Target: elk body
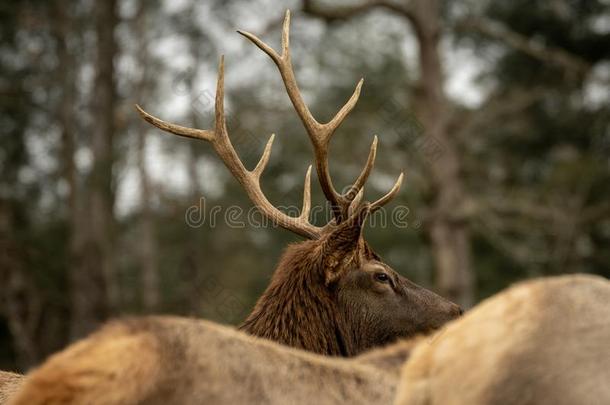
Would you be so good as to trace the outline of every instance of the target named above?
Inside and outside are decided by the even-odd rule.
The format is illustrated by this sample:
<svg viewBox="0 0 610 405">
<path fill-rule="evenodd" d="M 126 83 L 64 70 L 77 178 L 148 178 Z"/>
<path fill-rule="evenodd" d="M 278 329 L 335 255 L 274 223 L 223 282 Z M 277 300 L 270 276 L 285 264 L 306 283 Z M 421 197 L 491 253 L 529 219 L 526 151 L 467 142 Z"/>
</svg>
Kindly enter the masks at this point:
<svg viewBox="0 0 610 405">
<path fill-rule="evenodd" d="M 0 405 L 7 403 L 9 398 L 18 390 L 24 378 L 22 375 L 4 371 L 0 371 Z"/>
<path fill-rule="evenodd" d="M 462 404 L 472 405 L 503 404 L 610 404 L 610 350 L 610 282 L 599 277 L 575 275 L 543 279 L 522 283 L 487 300 L 463 317 L 455 320 L 431 336 L 407 340 L 351 358 L 329 357 L 294 349 L 205 321 L 176 318 L 151 317 L 113 322 L 95 334 L 51 358 L 26 379 L 11 405 L 74 404 L 233 404 L 237 403 L 296 404 Z"/>
<path fill-rule="evenodd" d="M 343 195 L 336 191 L 329 172 L 328 150 L 331 136 L 354 107 L 359 97 L 362 81 L 358 84 L 354 93 L 332 120 L 325 124 L 316 121 L 301 97 L 292 67 L 289 45 L 290 12 L 286 12 L 283 26 L 281 55 L 251 33 L 239 31 L 269 56 L 278 68 L 290 99 L 307 132 L 313 146 L 316 170 L 320 184 L 333 212 L 333 220 L 322 228 L 309 223 L 311 165 L 305 177 L 303 208 L 299 217 L 288 216 L 269 202 L 260 188 L 260 178 L 270 158 L 274 135 L 270 137 L 259 162 L 252 171 L 245 168 L 231 143 L 224 115 L 224 58 L 220 60 L 215 103 L 215 125 L 213 130 L 188 128 L 163 121 L 136 107 L 144 119 L 164 131 L 209 142 L 229 170 L 239 182 L 259 210 L 274 223 L 308 239 L 286 249 L 267 289 L 241 327 L 242 331 L 291 346 L 327 355 L 352 356 L 370 348 L 388 343 L 398 338 L 433 330 L 462 313 L 458 306 L 402 277 L 381 260 L 363 239 L 362 228 L 368 215 L 381 208 L 397 194 L 402 181 L 402 173 L 389 193 L 372 203 L 362 201 L 363 187 L 373 167 L 376 155 L 377 141 L 375 137 L 365 166 L 352 187 Z"/>
<path fill-rule="evenodd" d="M 408 353 L 403 347 L 381 349 L 377 352 L 349 359 L 319 355 L 295 349 L 253 336 L 208 321 L 173 317 L 145 317 L 113 322 L 88 338 L 53 356 L 37 370 L 27 376 L 22 389 L 10 404 L 34 405 L 65 404 L 99 405 L 160 404 L 337 404 L 389 404 L 393 400 L 401 366 Z"/>
<path fill-rule="evenodd" d="M 610 282 L 602 277 L 578 275 L 537 280 L 519 285 L 480 304 L 462 318 L 443 329 L 427 344 L 417 345 L 405 365 L 395 405 L 497 405 L 587 405 L 610 404 Z"/>
</svg>

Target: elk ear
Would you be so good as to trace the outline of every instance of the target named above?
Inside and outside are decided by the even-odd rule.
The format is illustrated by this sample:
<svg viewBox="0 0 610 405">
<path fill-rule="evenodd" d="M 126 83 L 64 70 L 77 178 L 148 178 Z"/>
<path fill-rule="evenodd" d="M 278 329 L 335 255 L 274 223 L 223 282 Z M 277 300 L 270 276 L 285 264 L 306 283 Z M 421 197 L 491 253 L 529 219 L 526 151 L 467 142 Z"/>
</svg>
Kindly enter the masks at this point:
<svg viewBox="0 0 610 405">
<path fill-rule="evenodd" d="M 325 272 L 326 284 L 329 285 L 339 277 L 343 271 L 352 261 L 356 263 L 360 261 L 360 246 L 362 242 L 361 238 L 363 226 L 370 212 L 370 204 L 364 203 L 345 221 L 334 230 L 326 236 L 322 246 L 323 249 L 322 254 L 323 265 Z"/>
</svg>

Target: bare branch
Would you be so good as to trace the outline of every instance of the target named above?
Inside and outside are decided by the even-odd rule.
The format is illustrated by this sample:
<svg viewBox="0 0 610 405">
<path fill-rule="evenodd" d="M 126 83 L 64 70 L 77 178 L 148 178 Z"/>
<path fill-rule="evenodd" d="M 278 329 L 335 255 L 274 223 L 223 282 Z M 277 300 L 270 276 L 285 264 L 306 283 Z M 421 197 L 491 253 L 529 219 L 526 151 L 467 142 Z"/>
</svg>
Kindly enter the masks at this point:
<svg viewBox="0 0 610 405">
<path fill-rule="evenodd" d="M 591 65 L 586 61 L 578 56 L 568 52 L 566 50 L 536 42 L 524 35 L 510 29 L 502 23 L 485 18 L 479 17 L 470 17 L 464 19 L 456 24 L 456 28 L 462 30 L 476 31 L 490 38 L 502 41 L 511 47 L 541 61 L 555 64 L 562 67 L 568 71 L 580 74 L 585 74 L 590 71 Z"/>
<path fill-rule="evenodd" d="M 406 17 L 412 18 L 412 13 L 409 7 L 395 3 L 390 0 L 377 0 L 365 1 L 361 3 L 347 6 L 321 7 L 314 1 L 308 0 L 303 0 L 302 10 L 306 13 L 326 20 L 330 22 L 338 20 L 345 20 L 364 13 L 376 8 L 380 8 L 389 10 Z"/>
</svg>

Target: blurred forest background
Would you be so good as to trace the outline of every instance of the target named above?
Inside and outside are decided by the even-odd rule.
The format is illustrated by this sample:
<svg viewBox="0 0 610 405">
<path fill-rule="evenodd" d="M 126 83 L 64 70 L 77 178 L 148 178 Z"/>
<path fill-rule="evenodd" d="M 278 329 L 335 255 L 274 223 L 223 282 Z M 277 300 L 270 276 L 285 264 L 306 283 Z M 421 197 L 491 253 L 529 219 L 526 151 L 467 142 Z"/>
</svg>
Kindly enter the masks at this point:
<svg viewBox="0 0 610 405">
<path fill-rule="evenodd" d="M 225 54 L 228 124 L 236 148 L 248 165 L 255 164 L 270 133 L 278 134 L 262 187 L 275 204 L 300 206 L 303 174 L 312 159 L 309 141 L 286 96 L 277 70 L 266 56 L 234 31 L 249 30 L 278 48 L 284 10 L 292 9 L 291 46 L 296 75 L 307 102 L 320 120 L 328 120 L 347 99 L 361 76 L 365 79 L 361 101 L 331 142 L 332 170 L 337 183 L 347 186 L 363 165 L 374 133 L 380 136 L 377 163 L 366 194 L 371 200 L 384 192 L 402 169 L 407 179 L 393 206 L 408 206 L 407 227 L 371 226 L 365 232 L 370 243 L 398 272 L 468 307 L 520 279 L 571 272 L 589 272 L 610 276 L 610 3 L 606 0 L 399 0 L 307 1 L 135 0 L 3 1 L 0 5 L 0 368 L 24 371 L 107 319 L 124 314 L 169 313 L 201 317 L 235 325 L 243 319 L 265 287 L 283 247 L 299 238 L 283 230 L 228 226 L 221 213 L 215 224 L 202 216 L 215 206 L 251 208 L 244 193 L 207 144 L 167 135 L 140 120 L 133 107 L 135 103 L 168 121 L 203 128 L 211 127 L 217 65 L 220 54 Z M 316 203 L 324 201 L 314 181 Z"/>
</svg>

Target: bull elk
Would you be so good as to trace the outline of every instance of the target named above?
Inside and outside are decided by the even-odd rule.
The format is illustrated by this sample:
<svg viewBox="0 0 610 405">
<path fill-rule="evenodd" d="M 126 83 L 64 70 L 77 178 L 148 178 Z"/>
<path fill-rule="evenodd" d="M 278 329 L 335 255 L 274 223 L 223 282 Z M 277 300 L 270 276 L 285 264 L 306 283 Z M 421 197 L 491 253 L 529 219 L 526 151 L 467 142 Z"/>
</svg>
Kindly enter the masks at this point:
<svg viewBox="0 0 610 405">
<path fill-rule="evenodd" d="M 350 358 L 327 357 L 291 348 L 202 320 L 154 317 L 116 321 L 84 340 L 55 355 L 27 377 L 10 405 L 65 404 L 69 405 L 204 404 L 347 404 L 444 405 L 549 404 L 610 404 L 610 306 L 610 282 L 600 277 L 572 275 L 524 282 L 486 300 L 463 317 L 455 320 L 431 336 L 406 340 Z"/>
<path fill-rule="evenodd" d="M 215 124 L 212 130 L 189 128 L 166 122 L 147 113 L 141 107 L 135 106 L 145 120 L 164 131 L 181 136 L 207 141 L 261 212 L 274 223 L 309 240 L 288 247 L 281 258 L 269 285 L 240 329 L 253 335 L 270 339 L 290 346 L 328 355 L 352 356 L 369 348 L 389 343 L 397 338 L 432 330 L 462 313 L 458 306 L 402 277 L 381 260 L 363 239 L 362 228 L 368 215 L 381 208 L 393 198 L 399 190 L 403 177 L 402 173 L 386 195 L 371 203 L 362 201 L 363 188 L 373 167 L 376 155 L 377 137 L 373 140 L 367 162 L 354 184 L 347 193 L 342 194 L 336 191 L 329 172 L 329 143 L 333 134 L 357 103 L 362 83 L 361 79 L 349 100 L 329 123 L 320 123 L 312 115 L 300 93 L 292 67 L 289 44 L 290 14 L 287 10 L 283 25 L 281 55 L 251 33 L 238 31 L 268 55 L 278 67 L 288 95 L 313 145 L 315 165 L 320 185 L 333 212 L 333 220 L 321 228 L 309 222 L 311 165 L 306 172 L 302 212 L 298 217 L 291 217 L 272 205 L 261 190 L 260 179 L 269 161 L 274 135 L 270 137 L 258 164 L 251 171 L 245 168 L 231 142 L 224 113 L 224 57 L 220 57 L 215 103 Z"/>
<path fill-rule="evenodd" d="M 314 150 L 315 165 L 321 188 L 332 209 L 333 220 L 321 228 L 309 222 L 311 165 L 306 172 L 302 211 L 299 217 L 290 217 L 272 205 L 261 190 L 260 179 L 270 157 L 274 134 L 270 138 L 256 167 L 252 171 L 245 168 L 230 140 L 224 112 L 224 57 L 220 58 L 215 104 L 215 124 L 212 130 L 190 128 L 166 122 L 147 113 L 138 105 L 137 110 L 146 121 L 169 133 L 210 142 L 213 148 L 259 210 L 274 223 L 308 240 L 290 245 L 283 254 L 275 270 L 270 284 L 240 328 L 247 333 L 298 348 L 325 355 L 352 356 L 371 348 L 389 343 L 400 337 L 407 337 L 434 330 L 463 312 L 458 306 L 401 276 L 381 260 L 363 238 L 362 229 L 368 215 L 383 207 L 398 193 L 403 179 L 402 173 L 388 193 L 372 203 L 362 201 L 364 186 L 374 165 L 377 147 L 377 136 L 373 140 L 366 164 L 352 187 L 344 195 L 336 191 L 329 172 L 328 147 L 333 134 L 357 103 L 363 81 L 359 82 L 353 94 L 332 120 L 324 124 L 315 119 L 301 96 L 292 67 L 289 45 L 290 12 L 286 11 L 282 32 L 282 54 L 278 53 L 254 35 L 243 31 L 238 31 L 272 58 L 279 70 L 289 97 L 308 134 Z M 15 379 L 2 389 L 7 392 L 18 383 Z"/>
</svg>

